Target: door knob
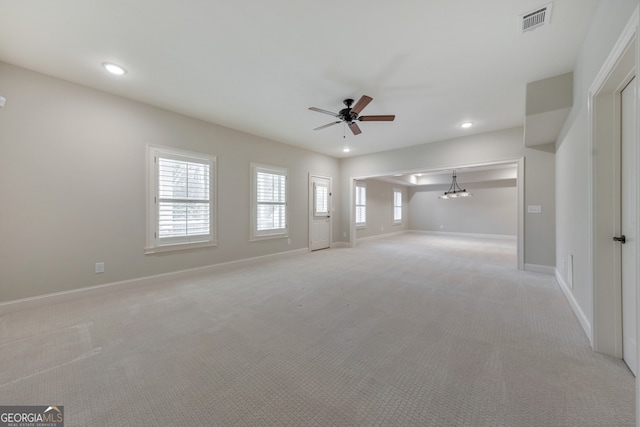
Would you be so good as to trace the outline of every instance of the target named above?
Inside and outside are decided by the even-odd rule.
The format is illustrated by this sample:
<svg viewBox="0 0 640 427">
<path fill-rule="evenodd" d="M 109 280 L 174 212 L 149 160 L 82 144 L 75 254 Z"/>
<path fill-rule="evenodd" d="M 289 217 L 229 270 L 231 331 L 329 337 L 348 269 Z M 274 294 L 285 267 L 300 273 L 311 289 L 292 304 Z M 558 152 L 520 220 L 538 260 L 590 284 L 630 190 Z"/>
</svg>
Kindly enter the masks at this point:
<svg viewBox="0 0 640 427">
<path fill-rule="evenodd" d="M 626 236 L 624 235 L 619 236 L 613 237 L 613 240 L 616 241 L 621 242 L 622 244 L 626 243 Z"/>
</svg>

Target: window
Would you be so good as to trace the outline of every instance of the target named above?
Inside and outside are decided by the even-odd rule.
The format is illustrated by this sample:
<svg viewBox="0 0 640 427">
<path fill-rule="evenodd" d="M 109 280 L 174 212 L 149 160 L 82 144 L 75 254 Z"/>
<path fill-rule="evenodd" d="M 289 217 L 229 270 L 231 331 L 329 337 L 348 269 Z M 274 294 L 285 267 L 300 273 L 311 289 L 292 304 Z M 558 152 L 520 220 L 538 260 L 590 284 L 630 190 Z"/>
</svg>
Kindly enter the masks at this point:
<svg viewBox="0 0 640 427">
<path fill-rule="evenodd" d="M 355 200 L 356 226 L 358 227 L 362 227 L 366 226 L 366 183 L 362 182 L 356 182 Z"/>
<path fill-rule="evenodd" d="M 393 222 L 395 224 L 401 224 L 402 220 L 402 194 L 401 190 L 397 189 L 393 189 L 393 201 L 394 205 Z"/>
<path fill-rule="evenodd" d="M 314 195 L 314 216 L 325 216 L 329 214 L 328 202 L 329 192 L 328 185 L 315 182 L 313 183 Z"/>
<path fill-rule="evenodd" d="M 283 237 L 287 237 L 288 233 L 287 224 L 287 169 L 251 163 L 252 174 L 251 225 L 251 233 L 250 240 L 257 240 L 266 238 Z"/>
<path fill-rule="evenodd" d="M 148 219 L 146 253 L 152 253 L 215 245 L 214 220 L 215 205 L 214 184 L 216 157 L 210 155 L 165 148 L 148 146 L 149 178 L 147 211 Z"/>
</svg>

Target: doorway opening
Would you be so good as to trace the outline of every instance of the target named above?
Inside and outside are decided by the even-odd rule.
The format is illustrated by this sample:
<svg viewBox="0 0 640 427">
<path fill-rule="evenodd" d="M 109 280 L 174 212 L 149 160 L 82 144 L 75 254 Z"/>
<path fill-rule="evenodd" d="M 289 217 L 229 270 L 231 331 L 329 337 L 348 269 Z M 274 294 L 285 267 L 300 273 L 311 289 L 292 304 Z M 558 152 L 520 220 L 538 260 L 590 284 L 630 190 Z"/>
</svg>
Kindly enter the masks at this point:
<svg viewBox="0 0 640 427">
<path fill-rule="evenodd" d="M 356 210 L 355 201 L 356 181 L 370 179 L 405 179 L 410 174 L 413 178 L 418 174 L 439 174 L 445 176 L 450 185 L 451 179 L 451 170 L 462 171 L 485 171 L 494 169 L 498 170 L 507 166 L 513 167 L 515 172 L 516 214 L 516 248 L 517 269 L 521 270 L 525 270 L 524 256 L 524 158 L 494 162 L 449 166 L 449 165 L 436 168 L 430 168 L 426 170 L 397 171 L 365 176 L 351 177 L 351 193 L 350 198 L 351 202 L 350 227 L 350 241 L 352 246 L 355 246 L 358 239 L 356 223 Z M 419 181 L 415 181 L 410 185 L 414 186 L 419 185 Z M 444 201 L 443 199 L 442 203 L 451 203 L 456 201 Z"/>
</svg>

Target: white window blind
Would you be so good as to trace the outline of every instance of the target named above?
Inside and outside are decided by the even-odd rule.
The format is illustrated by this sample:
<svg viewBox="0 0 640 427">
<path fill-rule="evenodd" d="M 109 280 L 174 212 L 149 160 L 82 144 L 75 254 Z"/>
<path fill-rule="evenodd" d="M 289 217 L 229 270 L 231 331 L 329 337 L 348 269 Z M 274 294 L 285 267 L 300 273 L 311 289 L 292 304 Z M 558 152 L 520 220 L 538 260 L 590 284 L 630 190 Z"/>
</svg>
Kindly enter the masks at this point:
<svg viewBox="0 0 640 427">
<path fill-rule="evenodd" d="M 261 231 L 266 230 L 284 229 L 286 224 L 286 177 L 283 175 L 257 171 L 257 229 Z"/>
<path fill-rule="evenodd" d="M 402 192 L 399 190 L 395 190 L 395 188 L 393 192 L 394 208 L 394 214 L 393 219 L 395 223 L 400 223 L 402 220 Z"/>
<path fill-rule="evenodd" d="M 366 224 L 366 186 L 362 183 L 357 183 L 356 186 L 355 202 L 356 212 L 356 225 L 362 226 Z"/>
<path fill-rule="evenodd" d="M 314 183 L 314 215 L 319 216 L 328 215 L 328 199 L 329 195 L 328 186 L 318 183 Z"/>
<path fill-rule="evenodd" d="M 168 250 L 185 249 L 197 246 L 215 244 L 214 235 L 214 221 L 215 199 L 213 189 L 215 170 L 215 156 L 166 148 L 149 146 L 149 151 L 151 175 L 149 179 L 150 186 L 149 191 L 151 199 L 148 205 L 148 214 L 147 253 Z"/>
<path fill-rule="evenodd" d="M 252 196 L 252 238 L 279 237 L 287 234 L 287 170 L 281 168 L 252 164 L 253 187 Z"/>
<path fill-rule="evenodd" d="M 158 239 L 173 238 L 186 238 L 196 236 L 210 235 L 210 168 L 208 164 L 171 158 L 158 157 L 158 166 Z"/>
</svg>

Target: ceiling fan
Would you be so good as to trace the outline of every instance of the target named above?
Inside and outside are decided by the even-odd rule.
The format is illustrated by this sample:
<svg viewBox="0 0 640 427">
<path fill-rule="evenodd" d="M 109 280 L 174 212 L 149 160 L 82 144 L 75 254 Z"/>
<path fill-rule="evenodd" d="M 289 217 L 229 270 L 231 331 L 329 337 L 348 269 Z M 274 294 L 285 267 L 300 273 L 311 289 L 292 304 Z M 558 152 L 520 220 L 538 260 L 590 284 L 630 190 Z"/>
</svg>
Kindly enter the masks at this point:
<svg viewBox="0 0 640 427">
<path fill-rule="evenodd" d="M 347 107 L 336 113 L 318 108 L 314 107 L 309 107 L 309 110 L 331 115 L 340 119 L 340 120 L 316 128 L 313 130 L 320 130 L 343 122 L 346 123 L 354 135 L 362 133 L 356 121 L 392 121 L 395 119 L 395 115 L 377 115 L 359 116 L 360 112 L 372 101 L 372 98 L 364 94 L 355 104 L 352 108 L 351 106 L 355 101 L 352 99 L 345 99 L 343 102 Z"/>
</svg>

